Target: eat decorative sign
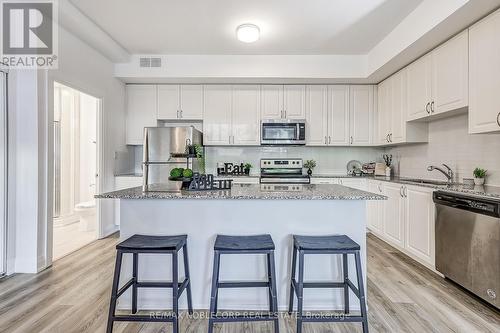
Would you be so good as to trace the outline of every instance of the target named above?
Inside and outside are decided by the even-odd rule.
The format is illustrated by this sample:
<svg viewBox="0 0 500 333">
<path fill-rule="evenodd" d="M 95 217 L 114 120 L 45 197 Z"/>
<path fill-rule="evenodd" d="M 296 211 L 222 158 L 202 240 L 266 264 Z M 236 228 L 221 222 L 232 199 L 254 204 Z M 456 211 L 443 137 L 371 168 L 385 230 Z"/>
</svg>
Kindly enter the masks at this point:
<svg viewBox="0 0 500 333">
<path fill-rule="evenodd" d="M 224 162 L 223 165 L 225 166 L 221 167 L 217 167 L 217 174 L 220 175 L 245 175 L 247 174 L 245 170 L 246 170 L 244 163 L 242 163 L 238 165 L 231 163 Z"/>
</svg>

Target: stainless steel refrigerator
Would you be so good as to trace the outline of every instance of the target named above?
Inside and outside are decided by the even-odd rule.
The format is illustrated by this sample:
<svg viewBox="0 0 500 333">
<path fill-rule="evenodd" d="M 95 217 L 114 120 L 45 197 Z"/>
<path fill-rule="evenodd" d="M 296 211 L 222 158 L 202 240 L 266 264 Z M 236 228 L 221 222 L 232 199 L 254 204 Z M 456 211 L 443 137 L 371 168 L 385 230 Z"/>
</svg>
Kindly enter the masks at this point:
<svg viewBox="0 0 500 333">
<path fill-rule="evenodd" d="M 177 127 L 149 127 L 144 129 L 143 168 L 143 191 L 179 191 L 181 186 L 181 182 L 169 180 L 170 172 L 173 168 L 189 168 L 196 172 L 200 172 L 198 160 L 194 157 L 188 154 L 188 147 L 196 145 L 202 145 L 203 134 L 192 126 L 181 126 Z"/>
</svg>

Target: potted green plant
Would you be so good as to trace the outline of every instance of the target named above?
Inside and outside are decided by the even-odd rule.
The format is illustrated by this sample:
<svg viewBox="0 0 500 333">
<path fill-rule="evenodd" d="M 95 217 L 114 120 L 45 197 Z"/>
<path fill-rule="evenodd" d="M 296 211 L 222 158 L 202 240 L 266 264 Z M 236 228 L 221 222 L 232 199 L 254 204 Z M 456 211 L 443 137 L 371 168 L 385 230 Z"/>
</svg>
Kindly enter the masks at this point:
<svg viewBox="0 0 500 333">
<path fill-rule="evenodd" d="M 473 172 L 474 180 L 475 185 L 484 185 L 485 179 L 487 172 L 487 170 L 477 167 L 476 167 Z"/>
<path fill-rule="evenodd" d="M 253 167 L 250 163 L 246 163 L 245 165 L 244 163 L 244 171 L 246 175 L 249 175 L 250 173 L 251 168 Z"/>
<path fill-rule="evenodd" d="M 308 169 L 307 172 L 307 173 L 310 177 L 312 174 L 312 168 L 313 170 L 316 166 L 316 161 L 312 160 L 308 160 L 304 163 L 303 167 Z"/>
<path fill-rule="evenodd" d="M 195 144 L 194 147 L 195 155 L 198 162 L 199 170 L 199 171 L 201 174 L 205 174 L 205 159 L 203 147 L 199 144 Z"/>
</svg>

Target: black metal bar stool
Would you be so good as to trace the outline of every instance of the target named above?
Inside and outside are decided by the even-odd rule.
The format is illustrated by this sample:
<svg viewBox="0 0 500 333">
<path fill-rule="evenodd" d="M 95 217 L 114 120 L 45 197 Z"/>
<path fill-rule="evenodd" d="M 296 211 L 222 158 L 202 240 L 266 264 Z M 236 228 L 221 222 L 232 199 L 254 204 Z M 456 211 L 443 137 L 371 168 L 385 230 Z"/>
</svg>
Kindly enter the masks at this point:
<svg viewBox="0 0 500 333">
<path fill-rule="evenodd" d="M 297 321 L 297 333 L 302 333 L 302 322 L 361 322 L 364 333 L 368 333 L 368 324 L 362 273 L 360 255 L 360 246 L 347 236 L 343 235 L 327 236 L 302 236 L 294 235 L 293 238 L 294 243 L 293 248 L 289 313 L 292 314 L 293 308 L 294 294 L 298 298 Z M 361 312 L 360 316 L 347 316 L 343 318 L 319 318 L 315 317 L 307 318 L 303 316 L 303 292 L 304 288 L 342 288 L 344 291 L 344 313 L 349 314 L 349 288 L 359 298 Z M 343 268 L 343 282 L 304 282 L 304 254 L 342 254 Z M 349 280 L 348 273 L 348 254 L 354 254 L 357 274 L 357 287 Z M 299 254 L 299 263 L 298 282 L 296 279 L 297 251 Z"/>
<path fill-rule="evenodd" d="M 279 333 L 278 311 L 274 254 L 275 245 L 270 235 L 240 236 L 232 236 L 218 235 L 214 247 L 214 258 L 210 307 L 208 332 L 212 333 L 213 329 L 214 323 L 223 322 L 264 321 L 274 321 L 274 332 Z M 217 315 L 218 307 L 218 288 L 247 288 L 249 287 L 265 287 L 269 289 L 269 315 L 261 314 L 253 316 L 243 316 L 239 315 L 229 317 Z M 220 258 L 222 254 L 266 254 L 267 258 L 267 281 L 259 281 L 249 282 L 233 281 L 223 282 L 219 281 Z"/>
<path fill-rule="evenodd" d="M 167 236 L 159 236 L 133 235 L 116 246 L 117 253 L 107 327 L 107 333 L 112 332 L 114 322 L 119 321 L 160 322 L 173 322 L 173 333 L 178 333 L 178 300 L 185 289 L 187 293 L 188 309 L 189 313 L 193 314 L 187 247 L 187 235 Z M 173 292 L 173 315 L 156 317 L 148 315 L 137 315 L 137 294 L 138 288 L 172 288 Z M 142 282 L 138 280 L 138 254 L 172 254 L 172 282 Z M 132 287 L 132 315 L 116 315 L 115 312 L 117 299 L 130 287 Z M 133 257 L 133 267 L 132 278 L 119 289 L 119 285 L 122 257 L 125 253 L 131 253 Z M 183 251 L 185 278 L 182 282 L 178 282 L 178 252 L 182 249 Z"/>
</svg>

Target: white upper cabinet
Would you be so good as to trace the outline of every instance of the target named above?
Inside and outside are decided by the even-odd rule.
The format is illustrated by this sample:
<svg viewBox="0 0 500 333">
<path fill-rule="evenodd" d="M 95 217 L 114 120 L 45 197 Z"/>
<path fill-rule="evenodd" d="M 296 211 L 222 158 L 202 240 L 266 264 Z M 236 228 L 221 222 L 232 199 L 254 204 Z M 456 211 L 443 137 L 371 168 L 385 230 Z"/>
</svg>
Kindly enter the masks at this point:
<svg viewBox="0 0 500 333">
<path fill-rule="evenodd" d="M 301 120 L 305 119 L 305 105 L 306 85 L 285 85 L 283 91 L 284 103 L 283 101 L 284 111 L 284 119 L 290 119 Z"/>
<path fill-rule="evenodd" d="M 431 98 L 432 90 L 431 92 L 432 78 L 432 55 L 429 53 L 408 66 L 407 70 L 408 86 L 408 120 L 414 120 L 426 117 L 430 115 L 432 96 Z"/>
<path fill-rule="evenodd" d="M 349 86 L 345 85 L 333 85 L 328 87 L 328 144 L 333 145 L 340 145 L 344 146 L 349 145 L 350 141 L 349 128 Z"/>
<path fill-rule="evenodd" d="M 384 144 L 389 143 L 389 135 L 391 124 L 392 103 L 391 96 L 392 84 L 390 79 L 386 79 L 378 85 L 378 101 L 377 114 L 378 118 L 377 125 L 377 133 L 378 143 Z"/>
<path fill-rule="evenodd" d="M 180 118 L 180 85 L 158 85 L 158 119 L 162 120 L 175 119 Z"/>
<path fill-rule="evenodd" d="M 328 144 L 328 122 L 327 124 L 328 114 L 327 103 L 328 89 L 326 85 L 310 85 L 306 87 L 306 144 L 316 146 L 324 146 Z"/>
<path fill-rule="evenodd" d="M 391 89 L 390 94 L 391 96 L 390 101 L 391 105 L 390 110 L 390 118 L 389 122 L 390 124 L 389 139 L 390 143 L 403 143 L 406 139 L 406 127 L 407 105 L 407 70 L 403 69 L 395 74 L 390 78 Z"/>
<path fill-rule="evenodd" d="M 203 85 L 158 85 L 158 119 L 165 120 L 179 119 L 190 120 L 203 120 Z"/>
<path fill-rule="evenodd" d="M 350 101 L 349 106 L 350 110 L 349 114 L 350 132 L 350 144 L 353 145 L 365 146 L 370 144 L 373 142 L 374 122 L 373 118 L 374 116 L 374 87 L 370 85 L 355 85 L 350 87 Z"/>
<path fill-rule="evenodd" d="M 468 106 L 468 37 L 468 31 L 466 30 L 434 50 L 432 53 L 432 93 L 431 110 L 432 114 L 438 114 L 449 111 L 460 109 Z"/>
<path fill-rule="evenodd" d="M 237 145 L 260 145 L 260 119 L 261 91 L 259 85 L 234 85 L 233 88 L 232 127 L 231 125 L 232 144 Z"/>
<path fill-rule="evenodd" d="M 180 85 L 180 118 L 186 120 L 203 120 L 203 85 Z"/>
<path fill-rule="evenodd" d="M 204 116 L 203 127 L 204 145 L 228 145 L 232 144 L 231 130 L 232 98 L 232 85 L 207 85 L 204 89 L 205 93 L 204 100 Z"/>
<path fill-rule="evenodd" d="M 497 11 L 469 28 L 469 97 L 470 101 L 469 110 L 469 133 L 481 133 L 496 132 L 500 131 L 500 20 L 500 11 Z"/>
<path fill-rule="evenodd" d="M 144 127 L 153 127 L 157 125 L 157 89 L 156 85 L 126 85 L 126 106 L 127 110 L 126 119 L 126 144 L 133 145 L 143 145 L 143 139 Z"/>
<path fill-rule="evenodd" d="M 284 85 L 261 85 L 262 96 L 261 117 L 263 119 L 279 119 L 284 118 L 283 105 L 283 93 Z"/>
</svg>

